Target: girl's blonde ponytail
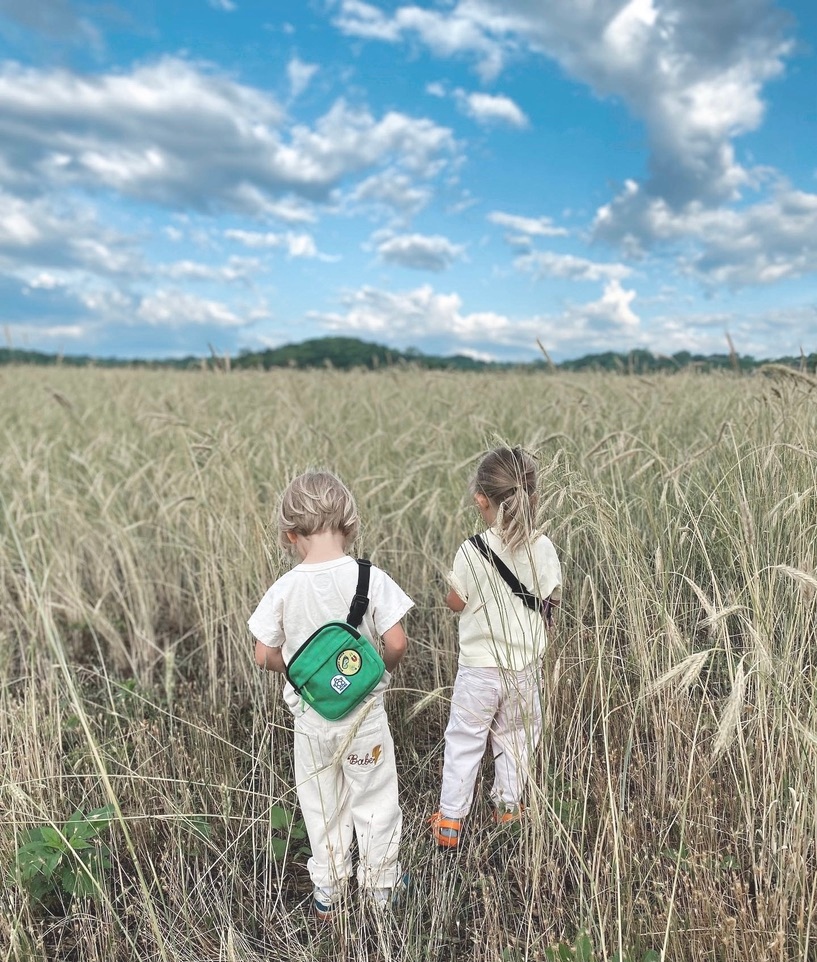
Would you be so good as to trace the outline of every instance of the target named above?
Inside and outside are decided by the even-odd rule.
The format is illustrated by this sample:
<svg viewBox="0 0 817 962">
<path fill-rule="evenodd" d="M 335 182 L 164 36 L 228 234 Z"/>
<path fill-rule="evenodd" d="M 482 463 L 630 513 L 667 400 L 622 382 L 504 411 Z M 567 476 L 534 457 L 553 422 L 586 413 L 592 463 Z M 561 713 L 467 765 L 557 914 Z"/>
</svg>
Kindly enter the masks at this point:
<svg viewBox="0 0 817 962">
<path fill-rule="evenodd" d="M 503 543 L 512 550 L 522 547 L 530 541 L 534 533 L 537 502 L 536 477 L 536 463 L 532 456 L 519 447 L 510 448 L 500 447 L 488 453 L 481 461 L 471 485 L 472 493 L 485 495 L 497 511 L 497 527 Z"/>
</svg>

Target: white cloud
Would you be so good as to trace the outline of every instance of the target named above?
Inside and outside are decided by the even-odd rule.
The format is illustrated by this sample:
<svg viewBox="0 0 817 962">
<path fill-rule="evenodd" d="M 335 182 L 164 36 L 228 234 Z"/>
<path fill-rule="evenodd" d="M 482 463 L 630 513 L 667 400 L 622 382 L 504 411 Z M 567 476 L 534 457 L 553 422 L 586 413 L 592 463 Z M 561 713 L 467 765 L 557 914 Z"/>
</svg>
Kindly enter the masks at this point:
<svg viewBox="0 0 817 962">
<path fill-rule="evenodd" d="M 152 326 L 171 327 L 180 327 L 190 325 L 205 325 L 228 328 L 245 326 L 246 321 L 234 313 L 229 307 L 218 301 L 205 299 L 179 290 L 159 290 L 143 298 L 136 312 L 138 319 Z"/>
<path fill-rule="evenodd" d="M 402 171 L 391 168 L 372 175 L 359 183 L 349 194 L 348 201 L 351 205 L 372 205 L 381 212 L 388 214 L 395 212 L 409 216 L 417 213 L 428 205 L 432 197 L 432 192 L 428 184 L 420 183 Z"/>
<path fill-rule="evenodd" d="M 290 196 L 286 196 L 280 199 L 273 199 L 261 188 L 245 182 L 236 186 L 233 192 L 234 205 L 238 210 L 249 213 L 258 218 L 279 220 L 292 225 L 299 224 L 314 223 L 317 219 L 313 206 L 308 204 L 302 199 Z"/>
<path fill-rule="evenodd" d="M 282 233 L 270 232 L 262 232 L 238 229 L 229 229 L 224 232 L 225 237 L 250 248 L 285 249 L 289 258 L 319 259 L 325 261 L 333 261 L 339 259 L 335 256 L 323 254 L 318 250 L 314 240 L 310 234 L 286 231 Z"/>
<path fill-rule="evenodd" d="M 17 346 L 33 344 L 35 348 L 46 340 L 61 342 L 68 341 L 80 341 L 88 336 L 90 329 L 88 325 L 77 324 L 40 325 L 14 323 L 3 325 L 8 331 L 11 344 Z"/>
<path fill-rule="evenodd" d="M 629 183 L 620 199 L 598 210 L 595 228 L 598 235 L 605 236 L 611 219 L 630 226 L 624 242 L 630 241 L 634 251 L 639 253 L 644 237 L 672 245 L 694 240 L 698 248 L 695 253 L 684 252 L 681 258 L 682 269 L 694 275 L 705 284 L 738 287 L 768 284 L 817 272 L 817 195 L 794 190 L 782 184 L 769 199 L 735 210 L 726 208 L 712 209 L 701 203 L 689 203 L 678 211 L 662 199 L 643 197 L 637 184 Z M 621 204 L 617 212 L 612 210 L 620 200 Z"/>
<path fill-rule="evenodd" d="M 686 234 L 698 237 L 702 243 L 702 252 L 688 259 L 688 267 L 706 283 L 722 284 L 734 287 L 774 283 L 781 280 L 817 273 L 817 195 L 788 189 L 778 192 L 771 200 L 736 211 L 720 211 L 694 218 L 687 224 Z"/>
<path fill-rule="evenodd" d="M 72 268 L 85 269 L 108 275 L 137 275 L 143 268 L 142 259 L 133 248 L 131 240 L 100 224 L 96 212 L 88 205 L 62 205 L 59 210 L 52 202 L 42 198 L 27 200 L 12 196 L 0 190 L 0 271 L 17 275 L 35 268 Z"/>
<path fill-rule="evenodd" d="M 522 129 L 528 126 L 528 119 L 524 113 L 513 100 L 503 95 L 493 95 L 475 92 L 471 93 L 458 89 L 455 93 L 455 99 L 461 111 L 484 126 L 499 123 Z"/>
<path fill-rule="evenodd" d="M 498 211 L 493 211 L 486 216 L 490 222 L 528 236 L 566 236 L 569 232 L 563 228 L 555 226 L 550 218 L 545 216 L 534 218 L 516 215 Z"/>
<path fill-rule="evenodd" d="M 430 285 L 425 285 L 406 293 L 385 291 L 366 286 L 343 296 L 344 313 L 312 314 L 312 318 L 321 321 L 328 330 L 341 330 L 372 334 L 388 332 L 391 337 L 403 340 L 429 335 L 449 334 L 465 340 L 483 337 L 500 340 L 512 332 L 512 322 L 505 316 L 491 312 L 463 314 L 461 297 L 456 293 L 437 294 Z"/>
<path fill-rule="evenodd" d="M 132 323 L 132 316 L 137 302 L 133 296 L 114 288 L 102 286 L 97 283 L 85 281 L 81 278 L 74 277 L 66 286 L 67 291 L 79 300 L 86 309 L 97 315 L 106 322 L 121 323 Z"/>
<path fill-rule="evenodd" d="M 792 46 L 784 34 L 783 19 L 770 0 L 720 0 L 664 0 L 658 5 L 649 0 L 615 0 L 609 3 L 578 3 L 568 0 L 541 3 L 534 0 L 456 0 L 449 10 L 423 11 L 412 5 L 397 6 L 387 14 L 356 0 L 342 0 L 335 23 L 346 33 L 394 43 L 411 38 L 424 44 L 439 57 L 472 56 L 483 75 L 494 75 L 519 50 L 536 51 L 556 60 L 567 72 L 590 86 L 598 95 L 618 97 L 645 123 L 651 152 L 648 178 L 634 197 L 645 203 L 659 197 L 676 209 L 695 200 L 712 207 L 731 201 L 754 177 L 736 161 L 732 140 L 741 134 L 756 129 L 763 117 L 762 86 L 781 71 Z M 632 238 L 639 218 L 620 200 L 608 208 L 604 226 L 606 239 Z"/>
<path fill-rule="evenodd" d="M 577 316 L 586 319 L 592 326 L 603 329 L 609 333 L 610 328 L 621 328 L 625 330 L 638 328 L 640 321 L 639 317 L 634 313 L 630 306 L 636 295 L 635 291 L 622 288 L 620 281 L 614 278 L 606 284 L 601 298 L 594 302 L 588 303 L 574 309 L 573 313 Z"/>
<path fill-rule="evenodd" d="M 177 280 L 188 280 L 226 283 L 247 282 L 263 270 L 263 266 L 259 259 L 239 257 L 229 257 L 227 263 L 216 265 L 187 260 L 183 260 L 161 265 L 158 269 L 158 274 Z"/>
<path fill-rule="evenodd" d="M 412 269 L 440 272 L 450 267 L 452 263 L 464 255 L 464 247 L 453 243 L 443 236 L 433 235 L 408 234 L 391 237 L 380 242 L 377 247 L 378 255 L 383 261 Z"/>
<path fill-rule="evenodd" d="M 541 337 L 549 349 L 566 350 L 572 354 L 582 354 L 609 347 L 611 334 L 621 350 L 631 348 L 642 335 L 639 319 L 630 306 L 636 295 L 634 291 L 623 289 L 617 279 L 606 283 L 602 296 L 596 301 L 569 306 L 562 314 L 514 319 L 494 311 L 463 312 L 462 298 L 456 293 L 437 293 L 429 284 L 404 292 L 386 291 L 367 286 L 346 293 L 342 299 L 342 311 L 330 313 L 313 313 L 309 316 L 330 331 L 352 332 L 361 336 L 388 337 L 391 344 L 411 344 L 422 338 L 432 338 L 449 346 L 442 348 L 445 353 L 471 351 L 486 352 L 496 356 L 498 351 L 535 352 L 537 337 Z"/>
<path fill-rule="evenodd" d="M 339 100 L 312 127 L 298 123 L 286 131 L 281 107 L 266 94 L 183 60 L 167 57 L 154 64 L 135 68 L 131 73 L 84 76 L 64 70 L 41 70 L 7 65 L 0 67 L 0 175 L 9 174 L 33 192 L 74 185 L 90 189 L 107 188 L 129 197 L 183 209 L 231 209 L 255 215 L 264 212 L 253 202 L 295 196 L 321 200 L 343 181 L 385 165 L 396 166 L 419 178 L 436 177 L 456 146 L 450 131 L 429 120 L 392 111 L 379 118 Z"/>
<path fill-rule="evenodd" d="M 530 273 L 538 279 L 546 277 L 554 277 L 579 281 L 620 280 L 632 275 L 632 269 L 622 263 L 606 263 L 596 262 L 573 255 L 537 251 L 519 257 L 513 262 L 518 269 Z"/>
<path fill-rule="evenodd" d="M 552 355 L 581 356 L 605 350 L 627 351 L 639 346 L 643 346 L 648 338 L 639 318 L 630 306 L 636 295 L 635 291 L 623 289 L 616 278 L 606 284 L 602 295 L 598 300 L 582 304 L 569 305 L 561 314 L 540 316 L 532 320 L 531 325 L 537 332 L 537 336 Z"/>
<path fill-rule="evenodd" d="M 51 274 L 45 272 L 36 275 L 28 283 L 29 287 L 35 289 L 53 290 L 62 286 L 62 281 L 57 277 Z"/>
<path fill-rule="evenodd" d="M 228 12 L 234 12 L 237 8 L 236 3 L 231 0 L 208 0 L 210 6 L 217 10 Z"/>
<path fill-rule="evenodd" d="M 290 84 L 292 97 L 296 98 L 300 96 L 308 86 L 314 76 L 319 69 L 317 65 L 303 62 L 295 56 L 289 63 L 287 67 L 287 72 Z"/>
<path fill-rule="evenodd" d="M 428 10 L 414 5 L 398 7 L 390 17 L 377 8 L 360 0 L 341 0 L 335 20 L 336 26 L 347 35 L 393 43 L 409 38 L 415 38 L 430 48 L 435 54 L 445 57 L 465 54 L 475 54 L 479 61 L 478 72 L 485 81 L 494 78 L 502 69 L 507 45 L 491 36 L 479 14 L 473 14 L 468 3 L 461 3 L 451 12 Z"/>
</svg>

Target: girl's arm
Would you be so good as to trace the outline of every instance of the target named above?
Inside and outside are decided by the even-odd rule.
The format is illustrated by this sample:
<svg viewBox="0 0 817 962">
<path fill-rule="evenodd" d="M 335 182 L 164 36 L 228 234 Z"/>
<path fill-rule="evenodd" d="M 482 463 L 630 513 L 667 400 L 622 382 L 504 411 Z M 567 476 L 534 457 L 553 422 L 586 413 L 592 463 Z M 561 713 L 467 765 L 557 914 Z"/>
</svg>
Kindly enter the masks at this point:
<svg viewBox="0 0 817 962">
<path fill-rule="evenodd" d="M 263 669 L 281 673 L 284 673 L 286 668 L 281 649 L 280 647 L 272 647 L 265 645 L 260 641 L 256 641 L 255 650 L 255 661 L 258 666 Z"/>
<path fill-rule="evenodd" d="M 456 613 L 462 612 L 465 608 L 466 604 L 452 587 L 446 597 L 445 602 L 449 609 Z"/>
<path fill-rule="evenodd" d="M 398 622 L 382 634 L 384 652 L 383 653 L 383 660 L 386 668 L 390 673 L 393 672 L 403 657 L 405 653 L 407 645 L 407 639 L 402 624 Z"/>
</svg>

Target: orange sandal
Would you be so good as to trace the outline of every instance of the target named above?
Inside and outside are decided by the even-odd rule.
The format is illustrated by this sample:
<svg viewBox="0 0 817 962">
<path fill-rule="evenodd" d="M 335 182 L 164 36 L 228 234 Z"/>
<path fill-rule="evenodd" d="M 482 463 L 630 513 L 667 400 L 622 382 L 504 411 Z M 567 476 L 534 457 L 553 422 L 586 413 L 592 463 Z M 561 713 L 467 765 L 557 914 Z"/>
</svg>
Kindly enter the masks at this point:
<svg viewBox="0 0 817 962">
<path fill-rule="evenodd" d="M 516 807 L 508 809 L 504 808 L 501 810 L 495 809 L 493 813 L 493 820 L 495 825 L 503 825 L 518 822 L 522 819 L 524 811 L 524 806 L 520 804 Z"/>
<path fill-rule="evenodd" d="M 433 835 L 438 847 L 446 849 L 454 849 L 458 847 L 463 820 L 445 817 L 438 811 L 428 818 Z"/>
</svg>

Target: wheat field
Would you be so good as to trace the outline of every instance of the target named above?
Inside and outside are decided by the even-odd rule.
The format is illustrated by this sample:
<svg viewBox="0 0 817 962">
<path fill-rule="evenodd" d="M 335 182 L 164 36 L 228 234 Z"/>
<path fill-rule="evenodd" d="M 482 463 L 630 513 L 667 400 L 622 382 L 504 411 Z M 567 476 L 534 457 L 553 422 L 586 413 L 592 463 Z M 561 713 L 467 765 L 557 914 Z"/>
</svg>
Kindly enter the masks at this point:
<svg viewBox="0 0 817 962">
<path fill-rule="evenodd" d="M 817 559 L 817 378 L 774 367 L 751 378 L 689 372 L 662 377 L 526 372 L 463 374 L 415 370 L 214 373 L 0 368 L 0 908 L 0 960 L 131 960 L 475 960 L 807 960 L 817 957 Z M 323 927 L 311 917 L 302 833 L 292 785 L 290 727 L 277 680 L 256 670 L 245 621 L 266 588 L 291 562 L 275 547 L 275 500 L 292 475 L 313 465 L 338 471 L 357 496 L 365 526 L 355 550 L 387 570 L 417 603 L 406 620 L 410 649 L 386 700 L 397 745 L 404 820 L 402 858 L 413 879 L 407 904 L 376 919 L 351 896 L 338 923 Z M 542 520 L 562 559 L 566 596 L 544 665 L 545 729 L 520 831 L 500 832 L 489 819 L 490 759 L 483 766 L 464 845 L 454 857 L 433 848 L 424 822 L 437 805 L 444 729 L 456 663 L 456 618 L 444 608 L 445 576 L 458 544 L 478 526 L 465 489 L 475 458 L 500 439 L 537 451 L 542 469 Z M 71 845 L 71 816 L 105 807 L 110 821 L 98 832 L 109 853 L 97 865 Z M 24 854 L 34 831 L 62 856 L 53 875 L 41 864 L 37 898 Z"/>
</svg>

